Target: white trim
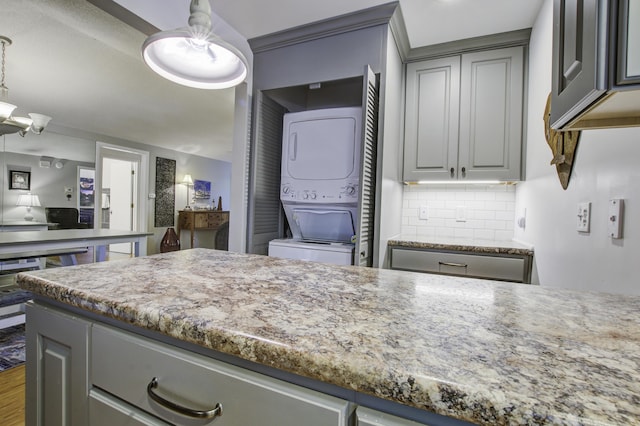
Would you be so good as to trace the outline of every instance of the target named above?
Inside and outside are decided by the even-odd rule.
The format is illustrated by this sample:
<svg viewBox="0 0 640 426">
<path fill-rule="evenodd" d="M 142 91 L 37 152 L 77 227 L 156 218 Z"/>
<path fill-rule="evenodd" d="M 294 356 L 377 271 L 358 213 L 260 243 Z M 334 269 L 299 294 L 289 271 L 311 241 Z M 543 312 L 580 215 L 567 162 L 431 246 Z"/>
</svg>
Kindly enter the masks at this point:
<svg viewBox="0 0 640 426">
<path fill-rule="evenodd" d="M 149 167 L 149 152 L 112 144 L 101 142 L 96 142 L 96 156 L 95 167 L 96 171 L 95 182 L 96 193 L 95 196 L 95 206 L 96 210 L 95 219 L 96 222 L 95 227 L 99 229 L 102 222 L 102 160 L 105 158 L 112 158 L 135 162 L 139 164 L 138 171 L 139 175 L 137 180 L 138 184 L 136 202 L 137 204 L 135 224 L 137 222 L 136 231 L 147 231 L 148 228 L 147 223 L 148 209 L 147 202 Z"/>
</svg>

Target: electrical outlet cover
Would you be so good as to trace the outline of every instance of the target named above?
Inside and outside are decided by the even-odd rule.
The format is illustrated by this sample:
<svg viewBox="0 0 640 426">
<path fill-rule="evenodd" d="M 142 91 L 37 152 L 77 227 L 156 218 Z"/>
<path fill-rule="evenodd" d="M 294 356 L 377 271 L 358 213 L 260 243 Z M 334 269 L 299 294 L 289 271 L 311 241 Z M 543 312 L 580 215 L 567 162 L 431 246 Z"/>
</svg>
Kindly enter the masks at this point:
<svg viewBox="0 0 640 426">
<path fill-rule="evenodd" d="M 607 227 L 608 236 L 614 239 L 618 239 L 622 238 L 622 229 L 623 215 L 624 199 L 610 199 L 609 202 L 608 222 Z"/>
<path fill-rule="evenodd" d="M 590 212 L 591 202 L 586 202 L 584 203 L 579 203 L 577 211 L 577 224 L 576 228 L 578 232 L 585 233 L 590 233 Z"/>
<path fill-rule="evenodd" d="M 419 208 L 419 219 L 422 220 L 428 220 L 429 218 L 429 213 L 428 206 L 426 205 L 421 205 Z"/>
</svg>

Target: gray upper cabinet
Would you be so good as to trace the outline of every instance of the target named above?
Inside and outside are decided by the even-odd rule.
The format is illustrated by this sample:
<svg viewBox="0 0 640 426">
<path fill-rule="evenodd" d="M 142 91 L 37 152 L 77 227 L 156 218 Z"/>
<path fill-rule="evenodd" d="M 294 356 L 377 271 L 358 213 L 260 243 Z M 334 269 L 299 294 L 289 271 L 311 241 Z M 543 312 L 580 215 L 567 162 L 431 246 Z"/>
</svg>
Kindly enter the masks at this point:
<svg viewBox="0 0 640 426">
<path fill-rule="evenodd" d="M 619 42 L 618 49 L 618 84 L 640 84 L 640 0 L 624 0 L 620 2 L 620 9 L 618 15 L 618 38 Z"/>
<path fill-rule="evenodd" d="M 409 63 L 407 69 L 406 114 L 404 166 L 404 181 L 412 181 L 438 179 L 442 180 L 455 178 L 457 167 L 460 76 L 460 56 L 456 57 Z"/>
<path fill-rule="evenodd" d="M 521 179 L 522 130 L 524 74 L 524 46 L 516 46 L 499 49 L 480 51 L 431 60 L 409 63 L 407 69 L 404 166 L 403 179 L 408 182 L 424 181 L 459 180 L 477 181 L 482 180 L 516 181 Z"/>
<path fill-rule="evenodd" d="M 553 69 L 551 112 L 551 126 L 557 129 L 574 130 L 601 128 L 640 126 L 640 48 L 638 44 L 640 39 L 640 0 L 609 1 L 605 0 L 554 0 Z"/>
</svg>

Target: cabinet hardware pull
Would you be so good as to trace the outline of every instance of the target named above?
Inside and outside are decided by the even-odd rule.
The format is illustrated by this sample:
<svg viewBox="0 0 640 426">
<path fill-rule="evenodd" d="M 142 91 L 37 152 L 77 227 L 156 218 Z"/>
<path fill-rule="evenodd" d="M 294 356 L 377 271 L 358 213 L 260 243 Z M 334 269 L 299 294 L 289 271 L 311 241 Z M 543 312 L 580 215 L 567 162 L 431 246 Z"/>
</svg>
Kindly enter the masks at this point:
<svg viewBox="0 0 640 426">
<path fill-rule="evenodd" d="M 460 267 L 467 268 L 467 264 L 458 263 L 446 262 L 441 262 L 440 260 L 439 265 L 445 266 Z"/>
<path fill-rule="evenodd" d="M 451 167 L 450 170 L 450 176 L 453 178 L 455 174 L 455 170 L 454 167 Z"/>
<path fill-rule="evenodd" d="M 463 166 L 461 170 L 462 174 L 462 177 L 465 178 L 466 176 L 466 168 L 464 167 Z"/>
<path fill-rule="evenodd" d="M 168 400 L 155 393 L 154 390 L 158 385 L 158 380 L 155 376 L 147 386 L 147 393 L 153 400 L 164 407 L 186 416 L 196 418 L 212 419 L 218 416 L 222 416 L 222 405 L 218 402 L 213 409 L 204 411 L 202 410 L 197 410 L 184 407 Z"/>
</svg>

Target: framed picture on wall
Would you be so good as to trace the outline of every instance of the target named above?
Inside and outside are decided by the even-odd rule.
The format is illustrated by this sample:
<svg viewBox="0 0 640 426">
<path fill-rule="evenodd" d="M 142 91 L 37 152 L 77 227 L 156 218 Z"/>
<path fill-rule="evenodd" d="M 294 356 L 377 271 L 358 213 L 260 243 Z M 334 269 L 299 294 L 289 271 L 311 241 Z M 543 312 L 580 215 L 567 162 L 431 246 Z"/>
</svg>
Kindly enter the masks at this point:
<svg viewBox="0 0 640 426">
<path fill-rule="evenodd" d="M 31 172 L 10 170 L 9 189 L 12 190 L 30 190 L 30 182 Z"/>
<path fill-rule="evenodd" d="M 211 191 L 211 182 L 207 181 L 199 180 L 194 180 L 194 199 L 209 199 Z"/>
</svg>

